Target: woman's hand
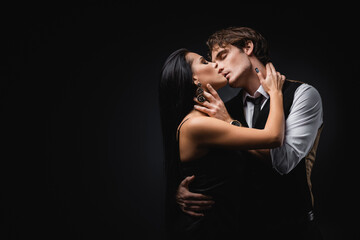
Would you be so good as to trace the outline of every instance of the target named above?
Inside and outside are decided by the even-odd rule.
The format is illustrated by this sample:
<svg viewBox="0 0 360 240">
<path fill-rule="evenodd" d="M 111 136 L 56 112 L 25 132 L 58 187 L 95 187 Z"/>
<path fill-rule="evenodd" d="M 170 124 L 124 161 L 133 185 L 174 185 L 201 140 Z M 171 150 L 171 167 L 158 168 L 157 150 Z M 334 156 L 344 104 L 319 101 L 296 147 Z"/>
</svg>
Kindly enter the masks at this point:
<svg viewBox="0 0 360 240">
<path fill-rule="evenodd" d="M 209 84 L 207 84 L 207 88 L 209 92 L 204 91 L 203 95 L 204 95 L 207 101 L 201 102 L 200 102 L 195 98 L 194 97 L 194 101 L 199 104 L 194 106 L 195 109 L 204 113 L 210 116 L 227 122 L 231 122 L 233 120 L 230 116 L 222 100 L 215 89 Z"/>
<path fill-rule="evenodd" d="M 275 70 L 275 68 L 271 62 L 266 64 L 266 77 L 264 78 L 263 74 L 258 70 L 256 70 L 258 76 L 260 80 L 260 82 L 266 92 L 269 94 L 272 92 L 276 92 L 281 91 L 286 77 Z"/>
</svg>

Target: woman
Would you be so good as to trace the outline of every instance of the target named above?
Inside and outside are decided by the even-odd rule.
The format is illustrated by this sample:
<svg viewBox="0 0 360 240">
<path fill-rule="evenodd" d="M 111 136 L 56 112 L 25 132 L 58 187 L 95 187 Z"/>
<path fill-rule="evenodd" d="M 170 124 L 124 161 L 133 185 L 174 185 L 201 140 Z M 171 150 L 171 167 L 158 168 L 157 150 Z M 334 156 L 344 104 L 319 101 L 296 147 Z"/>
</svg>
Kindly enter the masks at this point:
<svg viewBox="0 0 360 240">
<path fill-rule="evenodd" d="M 211 239 L 236 236 L 241 230 L 239 226 L 241 221 L 240 217 L 241 196 L 233 197 L 241 186 L 241 177 L 235 169 L 242 168 L 241 155 L 235 150 L 245 150 L 277 147 L 281 145 L 284 137 L 284 117 L 282 101 L 282 87 L 285 77 L 277 72 L 271 63 L 266 65 L 266 78 L 256 69 L 261 83 L 271 98 L 269 116 L 264 130 L 244 128 L 208 116 L 201 112 L 194 109 L 194 97 L 201 102 L 213 96 L 206 91 L 219 89 L 227 84 L 227 79 L 220 73 L 216 63 L 207 62 L 202 56 L 184 49 L 179 49 L 170 55 L 163 66 L 159 88 L 159 97 L 165 155 L 165 162 L 167 178 L 167 194 L 166 221 L 168 229 L 178 236 L 199 239 Z M 216 203 L 203 217 L 198 218 L 187 215 L 178 210 L 174 198 L 177 187 L 183 178 L 192 175 L 196 175 L 196 179 L 192 183 L 190 187 L 191 191 L 213 196 Z"/>
</svg>

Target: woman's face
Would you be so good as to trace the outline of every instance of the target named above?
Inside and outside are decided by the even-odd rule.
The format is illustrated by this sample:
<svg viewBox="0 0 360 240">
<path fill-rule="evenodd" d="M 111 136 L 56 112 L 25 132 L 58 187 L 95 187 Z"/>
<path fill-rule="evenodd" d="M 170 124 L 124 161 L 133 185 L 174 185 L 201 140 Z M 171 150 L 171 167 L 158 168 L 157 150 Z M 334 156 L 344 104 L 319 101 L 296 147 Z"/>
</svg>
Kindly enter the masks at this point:
<svg viewBox="0 0 360 240">
<path fill-rule="evenodd" d="M 191 52 L 190 52 L 186 54 L 186 57 L 187 61 L 192 62 L 191 66 L 193 74 L 193 78 L 196 85 L 199 81 L 202 85 L 202 86 L 206 88 L 206 85 L 209 84 L 216 90 L 226 86 L 227 82 L 227 80 L 219 71 L 219 69 L 217 63 L 209 62 L 201 56 L 195 53 Z"/>
</svg>

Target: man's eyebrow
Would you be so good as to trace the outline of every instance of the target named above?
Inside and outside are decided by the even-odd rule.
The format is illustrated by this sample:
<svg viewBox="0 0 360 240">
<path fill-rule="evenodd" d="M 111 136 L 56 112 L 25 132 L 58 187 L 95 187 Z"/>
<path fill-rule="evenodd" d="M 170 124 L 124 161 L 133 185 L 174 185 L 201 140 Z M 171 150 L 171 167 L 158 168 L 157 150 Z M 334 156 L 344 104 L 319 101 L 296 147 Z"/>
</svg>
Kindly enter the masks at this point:
<svg viewBox="0 0 360 240">
<path fill-rule="evenodd" d="M 215 59 L 218 59 L 220 56 L 221 55 L 228 50 L 226 49 L 224 49 L 220 51 L 216 54 Z"/>
</svg>

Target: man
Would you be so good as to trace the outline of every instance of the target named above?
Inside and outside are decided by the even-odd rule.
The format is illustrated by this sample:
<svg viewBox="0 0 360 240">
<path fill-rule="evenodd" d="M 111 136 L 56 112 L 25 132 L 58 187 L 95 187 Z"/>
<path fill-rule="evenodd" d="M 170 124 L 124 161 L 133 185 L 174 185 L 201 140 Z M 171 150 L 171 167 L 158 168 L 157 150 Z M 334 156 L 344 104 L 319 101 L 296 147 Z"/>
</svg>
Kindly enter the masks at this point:
<svg viewBox="0 0 360 240">
<path fill-rule="evenodd" d="M 281 147 L 274 149 L 254 150 L 244 153 L 247 160 L 246 176 L 247 180 L 247 192 L 243 194 L 249 204 L 243 208 L 249 210 L 238 214 L 247 218 L 248 226 L 238 226 L 244 228 L 245 235 L 255 239 L 273 238 L 280 239 L 322 239 L 315 225 L 313 208 L 315 204 L 311 190 L 311 170 L 315 159 L 317 146 L 323 123 L 321 97 L 315 88 L 307 84 L 288 80 L 284 85 L 283 89 L 286 124 L 285 140 Z M 256 72 L 265 73 L 265 64 L 270 61 L 266 40 L 257 32 L 252 29 L 244 27 L 235 27 L 217 31 L 207 41 L 211 54 L 212 60 L 218 64 L 219 70 L 228 80 L 231 87 L 242 88 L 238 95 L 226 103 L 227 112 L 221 100 L 215 97 L 194 107 L 210 116 L 215 117 L 233 124 L 240 122 L 243 127 L 264 128 L 269 111 L 269 97 L 262 87 Z M 177 201 L 183 212 L 199 218 L 213 202 L 208 196 L 189 192 L 188 187 L 196 176 L 185 178 L 178 188 Z"/>
</svg>

